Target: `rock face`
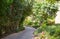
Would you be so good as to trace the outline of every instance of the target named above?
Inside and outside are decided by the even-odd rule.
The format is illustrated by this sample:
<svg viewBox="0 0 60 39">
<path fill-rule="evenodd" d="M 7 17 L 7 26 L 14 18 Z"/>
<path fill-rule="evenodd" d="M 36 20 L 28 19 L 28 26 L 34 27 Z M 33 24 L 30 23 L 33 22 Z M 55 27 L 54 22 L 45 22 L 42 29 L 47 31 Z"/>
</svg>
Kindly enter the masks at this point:
<svg viewBox="0 0 60 39">
<path fill-rule="evenodd" d="M 60 10 L 59 12 L 58 10 L 57 15 L 55 19 L 55 23 L 57 24 L 60 24 Z"/>
<path fill-rule="evenodd" d="M 60 7 L 59 5 L 58 10 L 56 14 L 55 23 L 56 24 L 60 24 Z"/>
<path fill-rule="evenodd" d="M 60 24 L 60 2 L 56 3 L 58 4 L 58 10 L 56 14 L 55 20 L 55 24 Z"/>
</svg>

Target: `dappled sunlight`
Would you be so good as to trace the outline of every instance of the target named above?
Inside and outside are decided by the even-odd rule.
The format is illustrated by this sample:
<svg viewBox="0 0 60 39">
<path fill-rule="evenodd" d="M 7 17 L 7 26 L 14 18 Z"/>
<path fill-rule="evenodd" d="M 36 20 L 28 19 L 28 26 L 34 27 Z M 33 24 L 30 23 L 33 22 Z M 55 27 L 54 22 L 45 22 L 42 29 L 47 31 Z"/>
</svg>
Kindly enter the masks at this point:
<svg viewBox="0 0 60 39">
<path fill-rule="evenodd" d="M 0 3 L 0 39 L 2 38 L 3 39 L 60 39 L 60 0 L 1 0 Z"/>
</svg>

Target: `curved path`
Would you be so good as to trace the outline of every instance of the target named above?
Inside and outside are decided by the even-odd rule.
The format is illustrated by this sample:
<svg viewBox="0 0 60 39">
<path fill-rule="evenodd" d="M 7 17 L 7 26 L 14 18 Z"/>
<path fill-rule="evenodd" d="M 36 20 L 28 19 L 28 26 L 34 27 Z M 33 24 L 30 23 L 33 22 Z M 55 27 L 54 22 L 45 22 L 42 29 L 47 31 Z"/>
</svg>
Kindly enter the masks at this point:
<svg viewBox="0 0 60 39">
<path fill-rule="evenodd" d="M 25 30 L 21 32 L 17 33 L 15 33 L 4 38 L 1 39 L 33 39 L 33 32 L 36 30 L 34 28 L 30 27 L 25 27 Z"/>
</svg>

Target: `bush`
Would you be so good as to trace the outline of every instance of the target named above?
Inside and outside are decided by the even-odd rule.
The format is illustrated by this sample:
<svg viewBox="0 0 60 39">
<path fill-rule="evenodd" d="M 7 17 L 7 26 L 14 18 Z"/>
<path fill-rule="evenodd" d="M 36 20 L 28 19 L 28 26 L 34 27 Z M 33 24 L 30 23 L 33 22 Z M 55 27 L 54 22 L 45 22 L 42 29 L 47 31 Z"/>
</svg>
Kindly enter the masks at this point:
<svg viewBox="0 0 60 39">
<path fill-rule="evenodd" d="M 43 31 L 44 31 L 48 34 L 50 35 L 48 35 L 50 39 L 59 39 L 60 35 L 60 24 L 59 26 L 55 25 L 52 25 L 43 27 L 42 26 L 35 31 L 34 33 L 35 35 L 41 33 Z"/>
</svg>

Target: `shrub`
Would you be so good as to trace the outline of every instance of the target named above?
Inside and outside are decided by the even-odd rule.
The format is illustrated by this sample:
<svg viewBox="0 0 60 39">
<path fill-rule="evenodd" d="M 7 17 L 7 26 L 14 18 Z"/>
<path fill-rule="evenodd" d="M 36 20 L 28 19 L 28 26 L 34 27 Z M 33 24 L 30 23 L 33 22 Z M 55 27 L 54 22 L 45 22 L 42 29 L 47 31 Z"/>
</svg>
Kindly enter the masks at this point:
<svg viewBox="0 0 60 39">
<path fill-rule="evenodd" d="M 48 35 L 50 39 L 59 39 L 60 35 L 60 24 L 59 26 L 55 25 L 49 25 L 51 26 L 42 27 L 42 26 L 35 31 L 34 33 L 36 34 L 43 32 L 41 31 L 46 31 L 46 32 Z M 37 32 L 38 33 L 36 33 L 36 32 Z"/>
</svg>

